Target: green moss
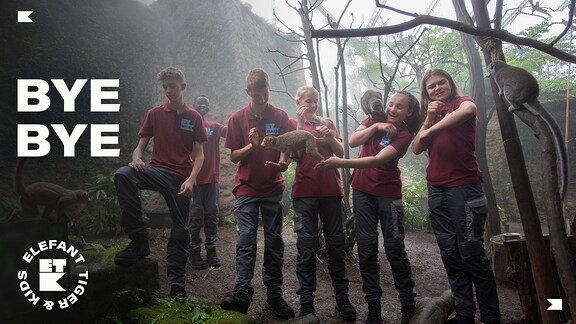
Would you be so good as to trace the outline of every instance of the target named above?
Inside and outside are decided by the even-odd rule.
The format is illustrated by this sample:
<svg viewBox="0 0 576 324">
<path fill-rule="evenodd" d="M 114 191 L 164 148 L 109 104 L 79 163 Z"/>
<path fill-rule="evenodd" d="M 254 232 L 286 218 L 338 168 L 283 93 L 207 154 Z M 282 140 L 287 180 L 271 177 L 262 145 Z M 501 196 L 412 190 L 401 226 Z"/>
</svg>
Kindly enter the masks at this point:
<svg viewBox="0 0 576 324">
<path fill-rule="evenodd" d="M 190 299 L 182 300 L 177 300 L 165 298 L 159 298 L 156 305 L 149 307 L 141 307 L 129 312 L 128 318 L 131 322 L 140 323 L 200 323 L 198 324 L 207 323 L 217 324 L 230 323 L 254 323 L 251 319 L 244 315 L 236 312 L 227 311 L 216 307 L 203 304 Z"/>
</svg>

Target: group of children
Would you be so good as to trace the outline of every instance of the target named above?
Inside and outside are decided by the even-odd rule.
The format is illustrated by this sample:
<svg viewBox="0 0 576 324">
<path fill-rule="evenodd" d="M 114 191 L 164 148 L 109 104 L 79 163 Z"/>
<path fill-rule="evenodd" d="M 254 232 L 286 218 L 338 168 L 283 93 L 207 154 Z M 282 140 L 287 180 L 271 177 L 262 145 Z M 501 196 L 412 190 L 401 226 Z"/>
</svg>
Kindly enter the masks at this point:
<svg viewBox="0 0 576 324">
<path fill-rule="evenodd" d="M 233 187 L 235 220 L 238 237 L 236 244 L 236 277 L 232 293 L 222 299 L 220 307 L 246 314 L 252 301 L 258 224 L 261 214 L 264 233 L 263 281 L 267 291 L 266 308 L 285 320 L 296 314 L 282 294 L 284 251 L 282 232 L 283 215 L 282 196 L 284 185 L 282 175 L 290 162 L 280 158 L 280 152 L 259 145 L 265 136 L 277 136 L 295 129 L 304 130 L 323 140 L 317 151 L 325 158 L 321 162 L 303 153 L 298 159 L 291 193 L 294 207 L 294 230 L 297 235 L 297 259 L 296 272 L 300 302 L 299 316 L 315 314 L 316 264 L 320 219 L 326 243 L 328 269 L 332 282 L 337 311 L 344 320 L 356 320 L 356 310 L 348 298 L 349 284 L 346 273 L 346 240 L 343 221 L 342 182 L 337 167 L 352 167 L 353 209 L 362 288 L 368 308 L 366 323 L 382 323 L 381 307 L 380 266 L 378 259 L 378 221 L 383 235 L 383 243 L 401 305 L 402 323 L 408 323 L 415 313 L 415 285 L 404 243 L 402 188 L 398 163 L 411 145 L 414 153 L 428 152 L 427 180 L 429 191 L 429 214 L 454 297 L 457 315 L 450 321 L 454 323 L 473 323 L 476 310 L 473 293 L 474 286 L 482 323 L 499 323 L 500 317 L 495 281 L 483 244 L 484 221 L 486 217 L 486 199 L 483 193 L 481 175 L 475 159 L 475 105 L 469 97 L 462 96 L 448 73 L 435 69 L 427 71 L 421 84 L 421 104 L 410 92 L 398 91 L 388 101 L 385 112 L 372 112 L 351 135 L 348 146 L 362 146 L 358 159 L 343 159 L 344 147 L 337 129 L 332 122 L 324 123 L 316 115 L 320 93 L 311 86 L 300 87 L 295 95 L 297 123 L 290 122 L 286 111 L 269 104 L 269 80 L 265 70 L 253 69 L 247 76 L 246 91 L 251 103 L 230 115 L 227 126 L 202 120 L 210 104 L 205 96 L 197 97 L 191 109 L 183 100 L 182 93 L 186 88 L 184 74 L 176 68 L 166 68 L 158 74 L 168 101 L 148 111 L 139 130 L 140 139 L 129 164 L 116 172 L 115 179 L 122 215 L 122 225 L 132 242 L 114 258 L 118 265 L 131 265 L 150 254 L 146 224 L 143 220 L 138 189 L 158 190 L 167 201 L 173 222 L 167 249 L 167 272 L 171 297 L 185 297 L 185 268 L 187 259 L 195 270 L 220 265 L 216 252 L 218 214 L 219 138 L 225 137 L 225 147 L 230 150 L 230 160 L 238 166 Z M 144 150 L 153 136 L 154 146 L 148 166 L 142 160 Z M 199 234 L 203 223 L 205 231 L 206 262 L 200 255 L 202 241 Z"/>
</svg>

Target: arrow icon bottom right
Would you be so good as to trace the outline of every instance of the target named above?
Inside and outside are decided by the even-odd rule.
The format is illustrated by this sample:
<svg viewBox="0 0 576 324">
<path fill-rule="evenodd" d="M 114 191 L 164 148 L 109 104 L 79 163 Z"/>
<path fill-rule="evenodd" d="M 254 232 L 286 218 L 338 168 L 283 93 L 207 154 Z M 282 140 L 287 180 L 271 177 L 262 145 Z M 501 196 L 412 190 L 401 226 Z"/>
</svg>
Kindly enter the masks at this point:
<svg viewBox="0 0 576 324">
<path fill-rule="evenodd" d="M 562 299 L 547 299 L 551 306 L 548 307 L 547 310 L 562 310 Z"/>
</svg>

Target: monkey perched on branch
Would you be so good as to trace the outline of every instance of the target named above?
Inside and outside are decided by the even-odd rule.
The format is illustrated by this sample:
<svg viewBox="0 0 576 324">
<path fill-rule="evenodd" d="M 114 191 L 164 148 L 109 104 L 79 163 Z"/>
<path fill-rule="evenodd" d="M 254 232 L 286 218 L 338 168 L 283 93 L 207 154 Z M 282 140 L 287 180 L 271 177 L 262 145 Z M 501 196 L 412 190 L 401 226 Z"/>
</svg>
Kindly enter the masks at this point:
<svg viewBox="0 0 576 324">
<path fill-rule="evenodd" d="M 328 140 L 325 138 L 317 138 L 309 132 L 302 130 L 294 130 L 278 136 L 266 136 L 263 140 L 261 144 L 262 147 L 270 148 L 278 150 L 283 153 L 283 160 L 279 162 L 288 163 L 288 159 L 297 157 L 300 150 L 305 150 L 308 155 L 315 159 L 322 161 L 324 158 L 317 150 L 317 144 L 324 144 Z"/>
<path fill-rule="evenodd" d="M 14 182 L 15 191 L 20 197 L 23 218 L 36 218 L 39 213 L 38 206 L 44 206 L 44 210 L 42 214 L 42 218 L 54 221 L 68 221 L 64 211 L 66 207 L 78 203 L 84 203 L 89 201 L 89 195 L 87 191 L 81 190 L 70 190 L 56 184 L 48 182 L 36 182 L 27 186 L 24 184 L 22 175 L 25 159 L 20 158 L 17 162 L 15 173 Z"/>
<path fill-rule="evenodd" d="M 559 127 L 554 119 L 550 114 L 540 103 L 538 99 L 539 93 L 539 86 L 537 81 L 531 73 L 521 68 L 509 65 L 500 60 L 496 60 L 488 65 L 487 77 L 493 78 L 498 88 L 499 95 L 504 97 L 510 104 L 508 111 L 513 112 L 518 109 L 524 108 L 536 116 L 540 116 L 546 123 L 553 137 L 557 152 L 560 162 L 559 166 L 560 174 L 560 193 L 561 201 L 565 199 L 567 189 L 568 177 L 568 163 L 566 149 L 562 142 L 562 135 Z"/>
</svg>

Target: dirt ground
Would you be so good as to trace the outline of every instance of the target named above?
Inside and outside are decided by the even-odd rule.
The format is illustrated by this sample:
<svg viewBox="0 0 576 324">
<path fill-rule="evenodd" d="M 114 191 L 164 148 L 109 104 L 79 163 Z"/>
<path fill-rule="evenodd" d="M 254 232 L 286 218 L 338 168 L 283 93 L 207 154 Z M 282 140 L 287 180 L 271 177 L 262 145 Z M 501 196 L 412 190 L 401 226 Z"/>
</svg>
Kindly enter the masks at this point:
<svg viewBox="0 0 576 324">
<path fill-rule="evenodd" d="M 222 298 L 233 290 L 235 275 L 235 244 L 237 236 L 233 224 L 219 227 L 218 251 L 222 266 L 216 269 L 194 270 L 188 265 L 187 270 L 187 294 L 211 304 L 219 305 Z M 418 297 L 429 297 L 438 296 L 449 287 L 434 237 L 432 233 L 408 232 L 405 240 L 407 252 L 411 261 Z M 322 323 L 343 323 L 334 308 L 334 299 L 330 280 L 326 264 L 318 259 L 316 303 L 316 314 Z M 294 309 L 297 315 L 299 308 L 297 290 L 299 285 L 295 274 L 296 256 L 296 236 L 288 224 L 284 229 L 285 252 L 284 279 L 284 298 Z M 253 282 L 255 289 L 254 299 L 248 311 L 248 316 L 254 319 L 256 323 L 277 323 L 282 321 L 265 308 L 266 291 L 261 278 L 261 270 L 263 254 L 263 234 L 261 228 L 258 234 L 258 255 Z M 398 323 L 400 319 L 400 305 L 393 284 L 389 265 L 385 258 L 383 247 L 380 245 L 381 285 L 384 292 L 382 299 L 382 314 L 386 323 Z M 508 283 L 497 283 L 503 324 L 520 323 L 521 311 L 516 289 Z M 361 279 L 357 263 L 349 263 L 347 269 L 350 285 L 350 299 L 358 311 L 357 323 L 363 323 L 367 314 L 367 305 L 364 300 L 361 288 Z M 166 281 L 165 262 L 168 231 L 152 230 L 152 257 L 159 261 L 161 286 L 162 293 L 168 294 L 169 288 Z"/>
</svg>

